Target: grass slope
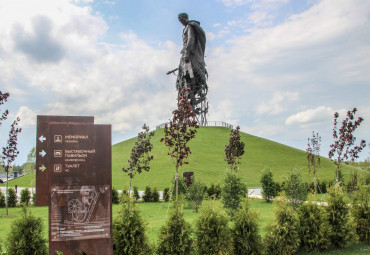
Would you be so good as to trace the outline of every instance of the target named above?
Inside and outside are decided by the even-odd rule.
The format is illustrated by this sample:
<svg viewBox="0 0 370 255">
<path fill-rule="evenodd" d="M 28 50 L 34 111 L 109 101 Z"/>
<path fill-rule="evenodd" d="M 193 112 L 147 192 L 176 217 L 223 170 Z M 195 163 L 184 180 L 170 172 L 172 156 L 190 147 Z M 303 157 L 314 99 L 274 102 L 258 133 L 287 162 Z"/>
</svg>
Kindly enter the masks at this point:
<svg viewBox="0 0 370 255">
<path fill-rule="evenodd" d="M 273 171 L 275 180 L 282 181 L 294 167 L 302 170 L 305 181 L 309 181 L 311 177 L 308 173 L 307 168 L 306 152 L 279 143 L 241 132 L 241 139 L 245 144 L 245 153 L 242 158 L 239 168 L 239 173 L 249 188 L 256 187 L 260 187 L 260 176 L 261 172 L 265 167 L 269 167 Z M 220 183 L 228 166 L 224 159 L 224 148 L 228 141 L 230 129 L 222 127 L 200 127 L 195 139 L 189 142 L 192 153 L 189 158 L 189 165 L 185 165 L 179 169 L 180 172 L 194 171 L 196 178 L 200 178 L 207 184 L 216 183 Z M 146 185 L 155 186 L 161 190 L 170 185 L 171 181 L 175 174 L 175 169 L 173 160 L 167 155 L 168 149 L 160 140 L 163 136 L 163 129 L 159 129 L 156 133 L 152 140 L 154 147 L 153 151 L 154 159 L 151 163 L 151 171 L 136 175 L 133 182 L 139 189 L 144 190 Z M 136 138 L 134 138 L 114 145 L 112 150 L 113 166 L 113 185 L 120 189 L 129 185 L 129 177 L 121 170 L 122 166 L 127 166 L 127 161 Z M 321 168 L 319 169 L 318 178 L 327 180 L 334 179 L 335 173 L 335 167 L 328 158 L 321 157 Z M 342 171 L 346 180 L 353 168 L 350 166 L 345 166 Z"/>
<path fill-rule="evenodd" d="M 296 168 L 301 169 L 305 180 L 309 181 L 311 178 L 307 170 L 306 152 L 275 142 L 255 136 L 241 132 L 241 139 L 245 144 L 245 153 L 242 158 L 239 168 L 239 173 L 249 188 L 260 187 L 260 175 L 262 170 L 267 167 L 273 171 L 275 180 L 282 181 L 292 169 Z M 228 170 L 228 166 L 224 159 L 224 150 L 231 130 L 223 127 L 200 127 L 195 139 L 189 142 L 192 153 L 189 158 L 189 165 L 185 165 L 179 169 L 180 173 L 190 171 L 194 171 L 196 177 L 204 181 L 207 185 L 221 183 L 224 173 Z M 133 182 L 140 190 L 144 190 L 146 186 L 156 187 L 161 190 L 171 185 L 171 181 L 175 175 L 174 161 L 168 155 L 168 148 L 159 140 L 164 136 L 163 129 L 159 129 L 152 139 L 154 160 L 151 163 L 151 168 L 149 172 L 144 172 L 135 176 Z M 132 148 L 137 137 L 112 145 L 112 172 L 113 186 L 119 189 L 128 188 L 129 182 L 129 176 L 121 170 L 123 166 L 128 166 L 127 162 Z M 321 157 L 321 168 L 319 169 L 318 178 L 327 180 L 335 178 L 335 168 L 328 158 Z M 34 173 L 23 177 L 19 178 L 9 182 L 9 186 L 30 187 Z M 356 168 L 349 166 L 344 166 L 343 169 L 344 178 L 347 179 L 351 171 Z M 359 172 L 364 170 L 359 169 Z"/>
</svg>

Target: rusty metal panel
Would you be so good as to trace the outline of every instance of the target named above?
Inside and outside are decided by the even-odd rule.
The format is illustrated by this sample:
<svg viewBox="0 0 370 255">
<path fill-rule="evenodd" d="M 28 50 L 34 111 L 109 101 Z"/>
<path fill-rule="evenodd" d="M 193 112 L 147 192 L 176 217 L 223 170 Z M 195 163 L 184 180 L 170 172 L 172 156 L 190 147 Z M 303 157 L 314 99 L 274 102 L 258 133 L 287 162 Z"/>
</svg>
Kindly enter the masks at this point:
<svg viewBox="0 0 370 255">
<path fill-rule="evenodd" d="M 56 254 L 56 251 L 61 251 L 65 254 L 79 254 L 79 249 L 88 254 L 112 254 L 112 218 L 111 185 L 112 181 L 111 172 L 111 125 L 102 125 L 49 122 L 49 137 L 53 138 L 47 141 L 48 152 L 47 157 L 47 167 L 49 171 L 50 202 L 49 209 L 49 254 Z"/>
<path fill-rule="evenodd" d="M 47 163 L 47 159 L 46 154 L 48 152 L 47 141 L 52 138 L 49 136 L 49 123 L 53 122 L 74 123 L 87 123 L 94 124 L 94 117 L 90 116 L 54 116 L 38 115 L 37 118 L 36 148 L 36 206 L 45 206 L 49 205 L 49 169 L 46 168 Z"/>
</svg>

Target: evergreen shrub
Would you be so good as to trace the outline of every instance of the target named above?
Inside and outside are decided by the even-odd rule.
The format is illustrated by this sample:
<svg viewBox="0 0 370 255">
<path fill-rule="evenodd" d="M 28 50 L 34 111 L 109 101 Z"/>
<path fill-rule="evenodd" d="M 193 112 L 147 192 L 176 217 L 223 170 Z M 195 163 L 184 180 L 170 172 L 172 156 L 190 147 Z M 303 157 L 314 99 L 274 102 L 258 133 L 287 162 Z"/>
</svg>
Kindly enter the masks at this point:
<svg viewBox="0 0 370 255">
<path fill-rule="evenodd" d="M 133 189 L 133 197 L 134 197 L 136 201 L 140 200 L 140 197 L 139 192 L 137 186 L 134 186 Z"/>
<path fill-rule="evenodd" d="M 5 200 L 5 195 L 3 194 L 1 190 L 0 191 L 0 208 L 6 207 Z"/>
<path fill-rule="evenodd" d="M 21 190 L 20 199 L 20 203 L 25 204 L 27 207 L 30 204 L 31 194 L 28 188 L 25 188 Z"/>
<path fill-rule="evenodd" d="M 303 203 L 298 209 L 298 213 L 300 222 L 300 234 L 301 246 L 307 251 L 321 251 L 326 249 L 330 247 L 330 240 L 329 238 L 330 234 L 329 232 L 330 230 L 328 222 L 328 218 L 324 208 L 313 201 L 311 194 L 307 203 Z"/>
<path fill-rule="evenodd" d="M 150 253 L 150 248 L 147 237 L 145 233 L 146 226 L 136 203 L 126 195 L 126 201 L 123 201 L 122 206 L 117 216 L 113 221 L 112 227 L 113 229 L 113 246 L 114 254 L 125 255 L 137 254 L 140 255 L 145 255 Z"/>
<path fill-rule="evenodd" d="M 146 202 L 151 202 L 152 198 L 152 192 L 150 187 L 148 186 L 146 186 L 143 197 L 143 201 Z"/>
<path fill-rule="evenodd" d="M 229 221 L 229 218 L 225 211 L 223 210 L 212 201 L 210 201 L 201 208 L 195 225 L 196 225 L 195 238 L 196 236 L 196 249 L 198 254 L 207 254 L 211 255 L 218 254 L 227 254 L 231 252 L 232 248 L 232 241 L 231 236 L 230 229 L 228 225 Z"/>
<path fill-rule="evenodd" d="M 287 255 L 294 254 L 298 250 L 300 242 L 299 233 L 299 221 L 298 217 L 296 213 L 289 204 L 285 196 L 284 190 L 279 198 L 278 207 L 274 210 L 275 218 L 274 223 L 270 225 L 264 239 L 266 250 L 267 248 L 267 254 L 272 254 Z"/>
<path fill-rule="evenodd" d="M 168 217 L 165 223 L 162 227 L 160 232 L 158 246 L 157 250 L 158 254 L 178 254 L 180 255 L 185 254 L 189 254 L 193 251 L 192 245 L 192 241 L 191 236 L 192 232 L 190 223 L 186 222 L 184 217 L 183 208 L 183 204 L 181 199 L 176 201 L 175 200 Z"/>
<path fill-rule="evenodd" d="M 33 192 L 32 197 L 32 204 L 35 205 L 36 205 L 36 192 Z"/>
<path fill-rule="evenodd" d="M 216 184 L 211 184 L 211 185 L 207 190 L 207 194 L 210 199 L 216 199 L 216 200 L 220 199 L 221 195 L 221 186 L 219 184 L 215 185 Z"/>
<path fill-rule="evenodd" d="M 116 188 L 114 187 L 112 187 L 112 204 L 119 204 L 119 194 Z"/>
<path fill-rule="evenodd" d="M 257 212 L 249 210 L 251 209 L 247 198 L 242 202 L 242 207 L 235 213 L 234 220 L 234 225 L 231 230 L 233 239 L 233 250 L 234 254 L 242 255 L 246 254 L 250 254 L 257 255 L 262 254 L 262 241 L 261 237 L 258 232 L 259 232 L 258 216 Z"/>
<path fill-rule="evenodd" d="M 157 187 L 154 187 L 154 188 L 151 194 L 151 198 L 150 202 L 159 202 L 159 197 L 160 197 Z"/>
<path fill-rule="evenodd" d="M 8 202 L 8 207 L 15 207 L 17 205 L 18 201 L 17 195 L 16 192 L 14 188 L 9 188 L 8 191 L 8 198 L 7 196 Z"/>
<path fill-rule="evenodd" d="M 326 209 L 328 216 L 329 224 L 331 228 L 330 234 L 330 238 L 331 244 L 335 247 L 340 248 L 344 248 L 347 244 L 353 237 L 354 231 L 350 223 L 349 206 L 342 188 L 339 183 L 337 183 L 329 189 L 328 197 L 327 201 L 328 205 Z"/>
<path fill-rule="evenodd" d="M 197 213 L 203 201 L 206 191 L 204 188 L 205 187 L 204 183 L 198 180 L 199 179 L 192 178 L 192 183 L 189 187 L 189 194 L 187 198 L 189 207 L 194 209 Z"/>
<path fill-rule="evenodd" d="M 352 213 L 356 230 L 359 240 L 370 244 L 370 214 L 369 205 L 370 189 L 370 185 L 359 185 L 358 190 L 354 194 L 352 204 Z"/>
<path fill-rule="evenodd" d="M 169 189 L 167 186 L 164 190 L 163 195 L 163 200 L 166 202 L 168 202 L 170 198 Z"/>
<path fill-rule="evenodd" d="M 26 255 L 41 254 L 39 255 L 48 254 L 46 243 L 47 242 L 43 237 L 43 231 L 44 225 L 41 217 L 36 217 L 31 214 L 32 213 L 27 211 L 27 207 L 22 206 L 21 218 L 18 218 L 12 221 L 10 231 L 7 238 L 6 246 L 7 250 L 7 254 L 12 255 L 20 255 L 18 254 Z"/>
</svg>

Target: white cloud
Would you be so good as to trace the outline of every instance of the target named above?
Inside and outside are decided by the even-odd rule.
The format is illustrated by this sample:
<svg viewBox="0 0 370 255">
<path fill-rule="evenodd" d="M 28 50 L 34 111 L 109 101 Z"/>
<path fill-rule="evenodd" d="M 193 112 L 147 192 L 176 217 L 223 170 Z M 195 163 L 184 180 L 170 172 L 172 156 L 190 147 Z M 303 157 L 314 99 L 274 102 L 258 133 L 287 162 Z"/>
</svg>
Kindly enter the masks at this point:
<svg viewBox="0 0 370 255">
<path fill-rule="evenodd" d="M 22 127 L 30 126 L 34 126 L 36 123 L 36 113 L 30 109 L 26 106 L 21 106 L 19 109 L 18 113 L 15 115 L 20 118 L 20 120 L 19 125 Z"/>
<path fill-rule="evenodd" d="M 257 106 L 256 113 L 260 115 L 260 114 L 264 114 L 275 115 L 283 112 L 287 110 L 286 105 L 287 105 L 291 102 L 297 101 L 299 98 L 299 94 L 296 92 L 292 92 L 284 91 L 286 92 L 277 91 L 276 92 L 275 91 L 271 100 L 267 102 L 262 102 Z"/>
<path fill-rule="evenodd" d="M 334 114 L 334 110 L 330 107 L 321 106 L 314 109 L 309 109 L 305 111 L 300 112 L 294 115 L 289 116 L 286 120 L 285 123 L 288 125 L 311 123 L 312 123 L 330 120 Z"/>
</svg>

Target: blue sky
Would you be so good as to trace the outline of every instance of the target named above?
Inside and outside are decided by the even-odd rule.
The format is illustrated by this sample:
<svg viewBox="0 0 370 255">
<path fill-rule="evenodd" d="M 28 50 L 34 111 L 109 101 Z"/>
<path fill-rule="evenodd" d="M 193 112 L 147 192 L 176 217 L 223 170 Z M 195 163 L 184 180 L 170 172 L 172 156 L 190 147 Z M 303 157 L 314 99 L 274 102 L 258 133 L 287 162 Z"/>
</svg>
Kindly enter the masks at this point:
<svg viewBox="0 0 370 255">
<path fill-rule="evenodd" d="M 370 141 L 370 32 L 370 2 L 366 0 L 224 0 L 180 1 L 176 0 L 104 1 L 80 0 L 1 0 L 0 6 L 0 88 L 2 92 L 9 91 L 11 96 L 5 106 L 11 111 L 11 116 L 0 128 L 0 147 L 5 146 L 7 135 L 12 119 L 19 115 L 23 131 L 19 138 L 20 155 L 16 163 L 21 164 L 26 160 L 26 156 L 36 141 L 36 115 L 84 115 L 95 116 L 95 123 L 113 125 L 113 144 L 135 136 L 144 122 L 153 128 L 171 118 L 171 112 L 176 106 L 175 76 L 164 74 L 177 66 L 180 58 L 182 25 L 176 20 L 179 12 L 188 12 L 190 19 L 199 20 L 207 34 L 206 61 L 209 77 L 209 121 L 224 121 L 241 126 L 242 131 L 304 150 L 312 131 L 319 132 L 322 138 L 321 155 L 327 156 L 332 139 L 333 113 L 338 111 L 343 118 L 346 111 L 356 106 L 365 120 L 356 133 L 357 138 Z M 361 154 L 362 160 L 370 155 L 367 147 Z"/>
</svg>

